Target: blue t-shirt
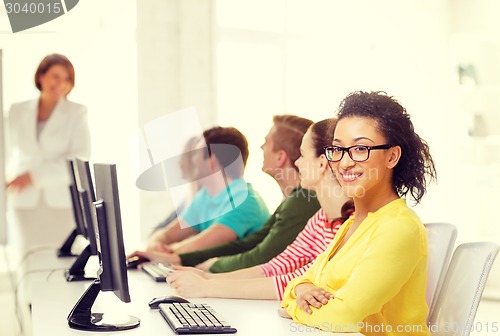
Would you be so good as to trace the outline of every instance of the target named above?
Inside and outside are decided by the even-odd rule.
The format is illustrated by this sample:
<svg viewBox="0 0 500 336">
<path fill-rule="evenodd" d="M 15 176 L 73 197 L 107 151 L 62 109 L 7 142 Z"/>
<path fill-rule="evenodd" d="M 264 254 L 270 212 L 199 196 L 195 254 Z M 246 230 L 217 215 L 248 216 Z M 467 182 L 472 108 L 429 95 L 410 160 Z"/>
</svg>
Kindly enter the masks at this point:
<svg viewBox="0 0 500 336">
<path fill-rule="evenodd" d="M 202 232 L 214 224 L 219 224 L 227 226 L 235 232 L 238 238 L 242 238 L 249 234 L 254 232 L 261 228 L 270 215 L 265 203 L 259 194 L 252 188 L 251 184 L 246 183 L 244 179 L 240 178 L 232 181 L 225 189 L 215 196 L 210 195 L 204 187 L 196 194 L 191 204 L 183 212 L 180 217 L 191 227 Z"/>
</svg>

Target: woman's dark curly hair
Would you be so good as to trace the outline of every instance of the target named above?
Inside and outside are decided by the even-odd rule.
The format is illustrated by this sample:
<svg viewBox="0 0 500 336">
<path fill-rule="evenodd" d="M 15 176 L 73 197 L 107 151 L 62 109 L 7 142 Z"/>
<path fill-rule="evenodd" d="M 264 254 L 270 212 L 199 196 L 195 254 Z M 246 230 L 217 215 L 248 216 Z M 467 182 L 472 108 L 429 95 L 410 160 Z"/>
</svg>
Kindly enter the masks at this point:
<svg viewBox="0 0 500 336">
<path fill-rule="evenodd" d="M 436 180 L 436 169 L 430 153 L 428 144 L 416 134 L 414 127 L 406 110 L 396 99 L 382 91 L 372 92 L 357 91 L 349 94 L 340 104 L 337 116 L 339 120 L 350 117 L 361 117 L 373 119 L 377 122 L 378 129 L 385 137 L 388 143 L 401 147 L 402 152 L 401 157 L 394 169 L 393 176 L 393 186 L 400 197 L 410 194 L 418 205 L 426 191 L 427 179 Z"/>
<path fill-rule="evenodd" d="M 343 224 L 355 211 L 354 203 L 352 199 L 350 199 L 345 202 L 341 208 L 341 216 L 333 219 L 331 222 L 332 224 L 337 223 L 339 222 Z M 333 233 L 335 227 L 333 224 L 332 227 L 332 231 Z"/>
</svg>

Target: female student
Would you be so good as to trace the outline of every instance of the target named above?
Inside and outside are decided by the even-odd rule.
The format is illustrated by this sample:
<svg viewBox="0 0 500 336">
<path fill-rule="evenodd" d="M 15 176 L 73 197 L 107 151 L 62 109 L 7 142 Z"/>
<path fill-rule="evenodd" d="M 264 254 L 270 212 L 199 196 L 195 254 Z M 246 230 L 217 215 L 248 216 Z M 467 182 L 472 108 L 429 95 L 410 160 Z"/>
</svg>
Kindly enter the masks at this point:
<svg viewBox="0 0 500 336">
<path fill-rule="evenodd" d="M 329 169 L 327 160 L 324 154 L 324 144 L 331 143 L 333 135 L 330 128 L 335 126 L 336 119 L 327 119 L 312 125 L 303 137 L 300 149 L 300 156 L 295 163 L 299 169 L 302 187 L 316 192 L 321 208 L 308 222 L 305 228 L 299 234 L 293 243 L 288 246 L 283 252 L 267 263 L 253 267 L 227 273 L 209 274 L 196 269 L 183 267 L 175 267 L 178 271 L 168 277 L 169 283 L 182 295 L 188 297 L 214 297 L 268 299 L 281 299 L 286 284 L 292 279 L 302 274 L 310 267 L 312 260 L 325 250 L 340 226 L 349 217 L 353 209 L 352 201 L 344 195 L 338 182 Z"/>
<path fill-rule="evenodd" d="M 293 280 L 287 286 L 281 306 L 287 310 L 279 312 L 297 322 L 329 331 L 358 331 L 366 335 L 430 335 L 426 323 L 428 308 L 426 302 L 427 252 L 427 235 L 422 223 L 415 213 L 409 209 L 403 196 L 411 196 L 417 204 L 426 192 L 427 178 L 435 179 L 435 168 L 427 144 L 415 133 L 410 117 L 398 101 L 382 92 L 354 92 L 346 97 L 340 105 L 337 124 L 332 145 L 325 148 L 325 154 L 330 162 L 330 166 L 348 196 L 353 198 L 356 211 L 354 216 L 345 222 L 326 251 L 317 258 L 313 265 L 304 275 Z"/>
</svg>

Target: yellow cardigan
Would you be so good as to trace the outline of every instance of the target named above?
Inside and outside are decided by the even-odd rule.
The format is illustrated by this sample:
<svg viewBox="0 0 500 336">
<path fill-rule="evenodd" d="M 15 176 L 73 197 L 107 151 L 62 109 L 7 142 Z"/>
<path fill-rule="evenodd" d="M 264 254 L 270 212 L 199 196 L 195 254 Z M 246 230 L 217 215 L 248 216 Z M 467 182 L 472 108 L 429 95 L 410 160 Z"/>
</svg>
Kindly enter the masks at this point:
<svg viewBox="0 0 500 336">
<path fill-rule="evenodd" d="M 338 247 L 353 221 L 353 217 L 344 223 L 325 252 L 318 257 L 311 268 L 302 276 L 291 281 L 286 288 L 282 305 L 296 322 L 333 332 L 360 332 L 366 335 L 430 335 L 426 322 L 428 311 L 426 300 L 427 259 L 428 252 L 426 231 L 422 223 L 413 210 L 408 208 L 404 199 L 398 199 L 368 215 L 341 249 Z M 336 296 L 320 308 L 311 307 L 312 314 L 308 314 L 297 306 L 295 299 L 295 287 L 302 283 L 311 283 L 322 288 Z"/>
</svg>

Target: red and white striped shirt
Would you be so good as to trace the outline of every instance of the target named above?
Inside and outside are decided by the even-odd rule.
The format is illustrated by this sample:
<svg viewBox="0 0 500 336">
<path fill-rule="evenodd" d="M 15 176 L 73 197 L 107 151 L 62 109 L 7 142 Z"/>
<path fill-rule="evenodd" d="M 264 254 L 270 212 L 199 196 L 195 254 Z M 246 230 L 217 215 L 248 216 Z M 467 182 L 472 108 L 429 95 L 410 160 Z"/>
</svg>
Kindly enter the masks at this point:
<svg viewBox="0 0 500 336">
<path fill-rule="evenodd" d="M 332 224 L 328 220 L 327 216 L 323 209 L 320 209 L 309 219 L 307 224 L 292 243 L 281 253 L 267 263 L 259 265 L 266 277 L 274 277 L 276 289 L 279 299 L 281 300 L 285 288 L 290 280 L 305 273 L 317 256 L 326 250 L 326 248 L 333 239 L 343 222 L 337 221 Z"/>
</svg>

